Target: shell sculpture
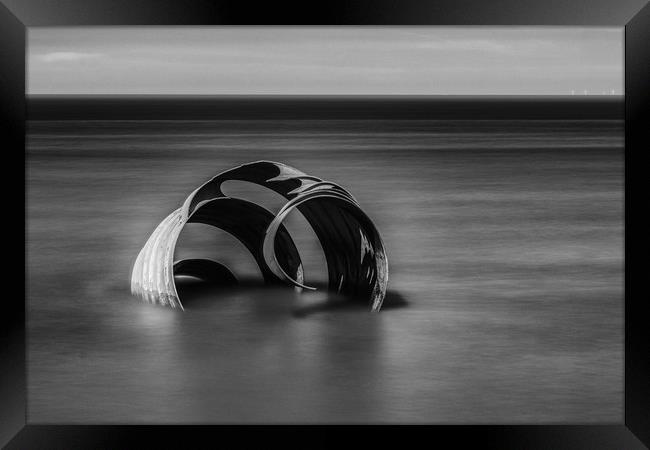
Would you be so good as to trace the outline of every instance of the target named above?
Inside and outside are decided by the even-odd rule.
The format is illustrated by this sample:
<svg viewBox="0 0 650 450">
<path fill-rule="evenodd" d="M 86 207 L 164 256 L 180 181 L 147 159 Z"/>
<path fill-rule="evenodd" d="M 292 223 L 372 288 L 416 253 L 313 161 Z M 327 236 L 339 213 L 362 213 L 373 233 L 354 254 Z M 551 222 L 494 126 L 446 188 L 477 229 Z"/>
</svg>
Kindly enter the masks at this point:
<svg viewBox="0 0 650 450">
<path fill-rule="evenodd" d="M 296 247 L 283 222 L 289 213 L 297 208 L 311 225 L 323 248 L 328 268 L 329 290 L 348 296 L 368 300 L 372 312 L 379 311 L 385 296 L 388 278 L 388 265 L 385 249 L 379 232 L 351 194 L 339 185 L 304 173 L 284 164 L 260 160 L 224 171 L 202 185 L 189 195 L 181 207 L 169 214 L 155 229 L 136 259 L 131 275 L 131 292 L 146 301 L 171 307 L 183 309 L 175 284 L 175 275 L 187 275 L 224 284 L 237 283 L 236 278 L 225 266 L 215 261 L 204 259 L 190 259 L 174 262 L 174 251 L 177 240 L 186 223 L 202 223 L 217 227 L 231 234 L 244 244 L 254 257 L 267 284 L 281 283 L 301 289 L 316 289 L 304 284 L 302 263 Z M 221 189 L 222 182 L 236 180 L 251 182 L 275 191 L 287 199 L 287 203 L 275 214 L 256 204 L 245 200 L 226 196 Z"/>
</svg>

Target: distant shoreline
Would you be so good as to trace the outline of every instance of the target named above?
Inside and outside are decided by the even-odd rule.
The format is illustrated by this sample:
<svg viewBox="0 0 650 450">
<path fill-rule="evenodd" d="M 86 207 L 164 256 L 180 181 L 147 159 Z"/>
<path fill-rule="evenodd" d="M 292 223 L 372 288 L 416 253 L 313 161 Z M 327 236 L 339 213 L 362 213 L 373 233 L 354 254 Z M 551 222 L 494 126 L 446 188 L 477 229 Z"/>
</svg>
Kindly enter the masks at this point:
<svg viewBox="0 0 650 450">
<path fill-rule="evenodd" d="M 32 95 L 26 97 L 28 120 L 191 120 L 213 119 L 218 120 L 237 119 L 314 119 L 318 120 L 345 119 L 431 119 L 440 120 L 483 119 L 602 120 L 624 120 L 624 97 L 612 95 L 588 96 L 428 96 L 273 96 L 269 95 L 253 96 L 166 96 L 144 95 L 120 96 L 70 96 Z"/>
</svg>

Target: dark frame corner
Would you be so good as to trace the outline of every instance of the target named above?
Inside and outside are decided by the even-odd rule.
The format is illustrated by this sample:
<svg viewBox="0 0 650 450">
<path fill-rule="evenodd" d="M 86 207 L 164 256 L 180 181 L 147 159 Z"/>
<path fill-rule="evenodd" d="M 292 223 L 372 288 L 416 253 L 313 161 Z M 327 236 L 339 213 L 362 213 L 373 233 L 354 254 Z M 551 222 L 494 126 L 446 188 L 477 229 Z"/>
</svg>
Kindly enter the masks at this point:
<svg viewBox="0 0 650 450">
<path fill-rule="evenodd" d="M 639 193 L 648 187 L 640 160 L 650 141 L 650 6 L 646 0 L 565 0 L 543 3 L 532 0 L 504 0 L 497 2 L 470 0 L 403 1 L 377 0 L 310 2 L 270 2 L 253 6 L 244 1 L 225 0 L 0 0 L 0 121 L 6 155 L 25 155 L 25 58 L 27 27 L 86 25 L 165 25 L 294 24 L 313 25 L 328 24 L 351 25 L 541 25 L 614 26 L 625 27 L 625 395 L 625 419 L 618 425 L 495 426 L 435 426 L 427 430 L 437 440 L 453 440 L 455 445 L 481 442 L 481 447 L 505 448 L 642 448 L 650 445 L 650 366 L 646 298 L 639 280 L 644 280 L 645 265 L 631 262 L 647 248 L 646 220 L 638 211 L 646 200 Z M 189 441 L 221 442 L 224 433 L 235 434 L 242 444 L 252 438 L 246 429 L 174 426 L 49 426 L 26 423 L 25 297 L 7 295 L 3 306 L 0 340 L 1 381 L 0 390 L 0 444 L 13 449 L 68 448 L 112 448 L 133 447 L 133 441 L 146 443 L 146 447 L 161 443 L 167 448 L 184 445 Z M 338 434 L 328 430 L 324 439 L 335 445 Z M 266 431 L 276 435 L 287 428 L 280 427 Z M 632 205 L 633 197 L 637 202 L 634 221 Z M 381 436 L 386 429 L 371 431 Z"/>
</svg>

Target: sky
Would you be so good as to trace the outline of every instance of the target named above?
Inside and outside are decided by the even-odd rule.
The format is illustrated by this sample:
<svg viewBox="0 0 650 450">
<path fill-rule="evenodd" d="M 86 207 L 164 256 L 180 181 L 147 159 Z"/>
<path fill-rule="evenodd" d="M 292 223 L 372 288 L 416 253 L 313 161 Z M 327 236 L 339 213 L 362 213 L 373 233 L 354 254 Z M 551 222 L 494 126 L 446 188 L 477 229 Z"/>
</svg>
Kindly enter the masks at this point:
<svg viewBox="0 0 650 450">
<path fill-rule="evenodd" d="M 27 94 L 107 95 L 431 95 L 623 95 L 623 28 L 565 27 L 157 27 L 30 27 L 28 31 Z"/>
</svg>

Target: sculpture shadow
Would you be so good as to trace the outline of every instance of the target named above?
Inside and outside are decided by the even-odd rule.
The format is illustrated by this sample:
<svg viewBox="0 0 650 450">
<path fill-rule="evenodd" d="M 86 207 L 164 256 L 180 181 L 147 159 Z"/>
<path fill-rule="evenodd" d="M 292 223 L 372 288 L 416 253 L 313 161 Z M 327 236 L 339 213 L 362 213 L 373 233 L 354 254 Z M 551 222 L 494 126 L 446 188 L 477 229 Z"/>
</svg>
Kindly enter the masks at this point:
<svg viewBox="0 0 650 450">
<path fill-rule="evenodd" d="M 282 286 L 269 286 L 259 279 L 251 278 L 239 279 L 236 285 L 221 285 L 187 277 L 180 277 L 176 281 L 178 293 L 184 307 L 200 309 L 236 295 L 240 296 L 247 292 L 253 295 L 267 297 L 284 297 L 291 299 L 292 305 L 289 310 L 294 317 L 305 317 L 315 314 L 341 310 L 352 311 L 350 310 L 369 311 L 368 299 L 344 296 L 328 291 L 326 284 L 316 284 L 318 296 L 318 300 L 313 303 L 314 293 L 310 291 L 305 291 L 301 294 L 296 292 L 290 287 Z M 381 309 L 384 311 L 408 306 L 408 300 L 399 292 L 388 290 Z"/>
<path fill-rule="evenodd" d="M 356 310 L 361 311 L 369 311 L 369 306 L 366 298 L 357 298 L 344 296 L 328 293 L 325 299 L 316 303 L 295 307 L 292 312 L 292 316 L 302 318 L 307 317 L 313 314 L 330 312 L 339 310 L 352 311 Z M 386 293 L 381 309 L 383 311 L 400 308 L 407 307 L 409 302 L 401 293 L 390 290 Z"/>
<path fill-rule="evenodd" d="M 236 284 L 221 284 L 198 279 L 191 277 L 175 277 L 175 283 L 178 294 L 184 307 L 187 308 L 194 308 L 204 306 L 226 299 L 237 292 L 241 293 L 242 291 L 257 292 L 269 288 L 262 279 L 250 278 L 239 279 Z"/>
</svg>

